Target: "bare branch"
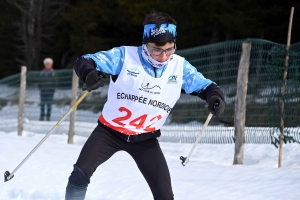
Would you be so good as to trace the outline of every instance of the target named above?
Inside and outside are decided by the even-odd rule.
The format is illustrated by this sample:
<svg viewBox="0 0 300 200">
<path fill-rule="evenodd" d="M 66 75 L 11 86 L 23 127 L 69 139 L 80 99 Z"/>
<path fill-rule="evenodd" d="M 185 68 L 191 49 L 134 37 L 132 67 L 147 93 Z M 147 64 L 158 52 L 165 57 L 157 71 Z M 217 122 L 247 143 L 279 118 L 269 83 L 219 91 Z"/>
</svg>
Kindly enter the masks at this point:
<svg viewBox="0 0 300 200">
<path fill-rule="evenodd" d="M 18 22 L 15 22 L 14 25 L 17 29 L 17 35 L 18 35 L 15 39 L 17 48 L 22 58 L 24 58 L 24 61 L 18 60 L 18 62 L 26 63 L 28 70 L 37 69 L 39 68 L 39 62 L 44 42 L 47 41 L 53 42 L 49 33 L 46 33 L 47 27 L 55 18 L 61 11 L 69 5 L 63 2 L 56 0 L 49 1 L 45 0 L 24 0 L 20 1 L 16 0 L 7 0 L 7 2 L 16 8 L 21 11 L 21 17 Z M 56 23 L 53 24 L 56 25 Z"/>
<path fill-rule="evenodd" d="M 31 13 L 26 10 L 25 8 L 20 5 L 14 0 L 7 0 L 8 3 L 14 6 L 22 12 L 20 13 L 22 13 L 31 17 L 32 19 L 32 17 Z"/>
</svg>

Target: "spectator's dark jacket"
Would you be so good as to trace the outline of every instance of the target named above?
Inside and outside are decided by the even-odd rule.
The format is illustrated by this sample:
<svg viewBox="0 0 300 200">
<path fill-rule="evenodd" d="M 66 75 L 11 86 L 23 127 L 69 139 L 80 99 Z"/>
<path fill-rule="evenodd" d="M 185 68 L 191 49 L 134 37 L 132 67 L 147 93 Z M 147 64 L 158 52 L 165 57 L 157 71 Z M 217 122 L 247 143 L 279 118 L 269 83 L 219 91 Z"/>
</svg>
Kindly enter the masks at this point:
<svg viewBox="0 0 300 200">
<path fill-rule="evenodd" d="M 57 85 L 57 76 L 56 78 L 55 72 L 53 68 L 49 69 L 44 68 L 40 73 L 40 80 L 38 86 L 42 93 L 54 93 L 55 89 Z"/>
</svg>

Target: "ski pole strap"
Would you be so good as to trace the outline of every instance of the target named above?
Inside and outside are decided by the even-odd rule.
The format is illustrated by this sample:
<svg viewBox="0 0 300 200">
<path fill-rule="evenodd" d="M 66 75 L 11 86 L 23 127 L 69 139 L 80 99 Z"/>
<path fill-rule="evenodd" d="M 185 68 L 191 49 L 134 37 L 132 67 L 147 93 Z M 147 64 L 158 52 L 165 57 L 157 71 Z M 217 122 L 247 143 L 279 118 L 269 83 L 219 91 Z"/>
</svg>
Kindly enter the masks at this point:
<svg viewBox="0 0 300 200">
<path fill-rule="evenodd" d="M 230 126 L 233 126 L 235 124 L 233 122 L 222 120 L 216 115 L 216 117 L 218 120 L 220 122 L 224 124 L 226 124 Z"/>
<path fill-rule="evenodd" d="M 218 116 L 218 115 L 215 114 L 215 115 L 219 121 L 220 122 L 224 124 L 226 124 L 230 126 L 233 126 L 233 123 L 228 121 L 221 120 Z M 216 102 L 214 105 L 214 110 L 219 109 L 219 102 Z"/>
</svg>

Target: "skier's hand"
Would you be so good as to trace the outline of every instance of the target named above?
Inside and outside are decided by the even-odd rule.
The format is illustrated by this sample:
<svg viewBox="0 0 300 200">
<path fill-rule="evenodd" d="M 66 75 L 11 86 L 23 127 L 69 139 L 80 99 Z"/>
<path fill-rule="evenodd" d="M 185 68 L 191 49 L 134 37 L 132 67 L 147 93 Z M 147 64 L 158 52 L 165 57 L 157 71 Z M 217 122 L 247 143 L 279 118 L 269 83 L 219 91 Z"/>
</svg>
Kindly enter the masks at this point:
<svg viewBox="0 0 300 200">
<path fill-rule="evenodd" d="M 217 117 L 224 112 L 225 106 L 225 105 L 224 101 L 221 99 L 222 98 L 216 95 L 213 96 L 211 96 L 208 100 L 208 107 L 211 113 L 217 116 Z"/>
<path fill-rule="evenodd" d="M 90 91 L 98 89 L 99 87 L 103 87 L 105 83 L 104 84 L 103 78 L 105 78 L 109 76 L 105 73 L 96 70 L 92 70 L 94 71 L 89 72 L 85 80 L 86 88 L 83 88 L 83 90 L 88 90 L 90 93 Z"/>
</svg>

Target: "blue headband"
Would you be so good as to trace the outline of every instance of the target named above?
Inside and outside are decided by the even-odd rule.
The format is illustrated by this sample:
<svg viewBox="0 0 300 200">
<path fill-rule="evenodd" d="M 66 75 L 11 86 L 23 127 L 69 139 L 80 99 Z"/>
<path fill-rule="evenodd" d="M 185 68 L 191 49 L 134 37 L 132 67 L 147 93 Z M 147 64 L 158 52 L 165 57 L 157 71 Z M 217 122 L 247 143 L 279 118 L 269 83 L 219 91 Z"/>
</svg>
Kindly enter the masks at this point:
<svg viewBox="0 0 300 200">
<path fill-rule="evenodd" d="M 144 27 L 143 40 L 143 44 L 150 42 L 156 43 L 155 42 L 167 41 L 171 41 L 175 43 L 176 43 L 176 36 L 177 34 L 176 29 L 176 25 L 172 24 L 160 24 L 162 25 L 158 28 L 157 29 L 156 24 L 146 24 Z"/>
</svg>

